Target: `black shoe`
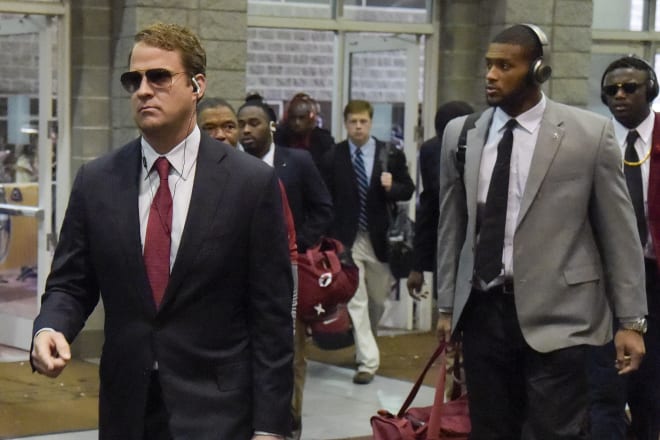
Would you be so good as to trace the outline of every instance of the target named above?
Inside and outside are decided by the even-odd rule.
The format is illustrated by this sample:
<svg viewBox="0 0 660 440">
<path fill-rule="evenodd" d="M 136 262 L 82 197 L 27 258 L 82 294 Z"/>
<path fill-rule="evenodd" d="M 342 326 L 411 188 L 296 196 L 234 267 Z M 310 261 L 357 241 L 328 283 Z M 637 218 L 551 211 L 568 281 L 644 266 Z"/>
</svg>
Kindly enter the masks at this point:
<svg viewBox="0 0 660 440">
<path fill-rule="evenodd" d="M 353 378 L 353 383 L 358 384 L 369 384 L 374 378 L 374 374 L 368 372 L 362 371 L 357 371 Z"/>
</svg>

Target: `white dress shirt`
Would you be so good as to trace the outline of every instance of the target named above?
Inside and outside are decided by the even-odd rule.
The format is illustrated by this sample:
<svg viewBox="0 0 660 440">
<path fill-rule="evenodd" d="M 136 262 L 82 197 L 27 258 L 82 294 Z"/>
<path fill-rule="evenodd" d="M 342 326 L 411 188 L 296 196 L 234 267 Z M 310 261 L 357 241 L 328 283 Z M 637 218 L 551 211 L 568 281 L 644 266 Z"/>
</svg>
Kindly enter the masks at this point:
<svg viewBox="0 0 660 440">
<path fill-rule="evenodd" d="M 189 136 L 165 155 L 171 166 L 168 181 L 173 201 L 170 259 L 170 270 L 172 269 L 178 250 L 188 212 L 196 170 L 197 160 L 201 135 L 199 129 L 196 125 Z M 157 158 L 161 156 L 142 137 L 141 142 L 143 159 L 140 177 L 139 198 L 138 197 L 140 230 L 143 251 L 151 204 L 160 184 L 159 176 L 153 165 Z"/>
<path fill-rule="evenodd" d="M 502 276 L 509 278 L 513 276 L 513 240 L 522 198 L 526 184 L 542 118 L 546 105 L 546 100 L 543 94 L 541 99 L 534 107 L 515 117 L 518 123 L 513 131 L 513 147 L 511 156 L 506 221 L 505 228 L 503 255 L 504 273 L 495 278 L 487 287 L 491 287 L 502 283 Z M 504 112 L 501 108 L 497 107 L 494 112 L 487 139 L 482 152 L 479 175 L 477 198 L 479 216 L 480 220 L 484 210 L 491 178 L 497 155 L 497 147 L 503 135 L 506 123 L 511 117 Z"/>
</svg>

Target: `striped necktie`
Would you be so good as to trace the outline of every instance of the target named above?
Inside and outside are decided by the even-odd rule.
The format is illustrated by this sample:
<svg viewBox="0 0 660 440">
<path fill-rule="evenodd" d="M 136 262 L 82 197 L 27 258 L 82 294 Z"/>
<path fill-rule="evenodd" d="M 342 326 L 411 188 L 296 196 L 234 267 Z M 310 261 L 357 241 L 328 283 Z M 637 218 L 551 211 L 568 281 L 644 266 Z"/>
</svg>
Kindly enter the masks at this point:
<svg viewBox="0 0 660 440">
<path fill-rule="evenodd" d="M 367 230 L 368 225 L 366 205 L 367 201 L 367 195 L 369 184 L 365 168 L 362 151 L 359 147 L 356 151 L 353 162 L 353 166 L 355 171 L 357 185 L 360 204 L 358 223 L 359 229 L 363 231 Z"/>
</svg>

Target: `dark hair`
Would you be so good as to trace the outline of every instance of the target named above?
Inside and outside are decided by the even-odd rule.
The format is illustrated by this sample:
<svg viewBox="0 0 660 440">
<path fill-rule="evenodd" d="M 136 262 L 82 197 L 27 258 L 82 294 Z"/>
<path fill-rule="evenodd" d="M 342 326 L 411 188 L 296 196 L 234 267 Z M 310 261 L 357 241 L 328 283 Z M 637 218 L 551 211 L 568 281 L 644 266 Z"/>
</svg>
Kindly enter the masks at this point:
<svg viewBox="0 0 660 440">
<path fill-rule="evenodd" d="M 134 38 L 135 43 L 141 42 L 149 46 L 170 51 L 175 51 L 179 52 L 184 67 L 189 75 L 206 74 L 206 53 L 202 46 L 198 37 L 188 28 L 175 24 L 169 24 L 157 22 L 143 29 L 136 34 Z M 129 65 L 132 52 L 129 55 Z"/>
<path fill-rule="evenodd" d="M 368 112 L 370 118 L 374 118 L 373 117 L 374 110 L 372 105 L 368 101 L 364 100 L 351 100 L 346 106 L 343 113 L 344 115 L 344 120 L 346 120 L 349 114 L 365 112 Z"/>
<path fill-rule="evenodd" d="M 527 26 L 521 24 L 517 24 L 505 29 L 499 33 L 493 38 L 492 42 L 497 43 L 508 44 L 520 46 L 523 48 L 530 61 L 535 60 L 543 56 L 543 49 L 542 45 L 534 31 Z"/>
<path fill-rule="evenodd" d="M 258 93 L 250 93 L 246 96 L 245 103 L 238 109 L 238 113 L 240 113 L 242 109 L 253 106 L 261 108 L 271 122 L 276 122 L 277 118 L 276 114 L 272 108 L 265 102 L 263 97 Z"/>
<path fill-rule="evenodd" d="M 474 112 L 474 110 L 472 106 L 466 102 L 462 101 L 450 101 L 438 107 L 435 117 L 435 129 L 437 137 L 442 137 L 445 128 L 449 121 L 457 117 L 470 114 Z"/>
<path fill-rule="evenodd" d="M 205 110 L 211 108 L 221 107 L 228 108 L 235 115 L 236 113 L 232 105 L 224 99 L 216 97 L 212 97 L 210 98 L 206 98 L 197 105 L 198 114 Z"/>
</svg>

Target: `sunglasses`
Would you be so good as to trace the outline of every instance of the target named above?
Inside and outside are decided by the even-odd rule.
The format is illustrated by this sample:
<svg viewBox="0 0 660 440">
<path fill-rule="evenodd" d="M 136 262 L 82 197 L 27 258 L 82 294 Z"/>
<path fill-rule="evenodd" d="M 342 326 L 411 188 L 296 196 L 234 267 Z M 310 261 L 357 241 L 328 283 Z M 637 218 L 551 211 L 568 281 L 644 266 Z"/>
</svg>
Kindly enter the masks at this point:
<svg viewBox="0 0 660 440">
<path fill-rule="evenodd" d="M 605 94 L 612 97 L 616 95 L 619 89 L 621 89 L 627 94 L 631 94 L 635 93 L 642 84 L 634 82 L 628 82 L 626 83 L 619 83 L 611 85 L 603 86 L 602 89 Z"/>
<path fill-rule="evenodd" d="M 131 94 L 136 92 L 140 87 L 144 75 L 153 89 L 164 89 L 172 87 L 173 77 L 185 72 L 172 72 L 163 68 L 157 68 L 155 69 L 149 69 L 145 71 L 131 71 L 123 73 L 120 78 L 121 83 L 124 89 Z"/>
</svg>

